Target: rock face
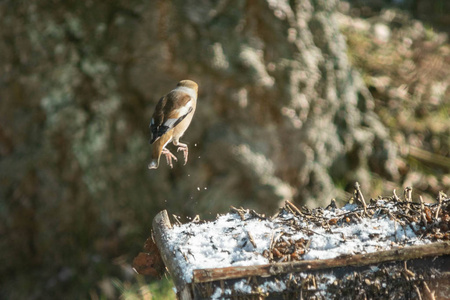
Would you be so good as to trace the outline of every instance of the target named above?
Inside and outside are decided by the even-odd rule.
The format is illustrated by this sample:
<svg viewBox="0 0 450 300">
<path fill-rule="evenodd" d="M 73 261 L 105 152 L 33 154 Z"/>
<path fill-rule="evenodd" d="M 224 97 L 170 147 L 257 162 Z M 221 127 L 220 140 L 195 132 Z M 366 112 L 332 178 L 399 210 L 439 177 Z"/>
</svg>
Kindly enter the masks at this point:
<svg viewBox="0 0 450 300">
<path fill-rule="evenodd" d="M 346 54 L 346 45 L 335 19 L 336 1 L 309 0 L 287 1 L 223 0 L 222 1 L 85 1 L 42 1 L 25 4 L 17 1 L 3 1 L 0 5 L 1 34 L 0 121 L 0 231 L 9 233 L 1 241 L 2 273 L 20 269 L 17 262 L 24 261 L 22 267 L 48 268 L 39 274 L 50 281 L 76 280 L 76 273 L 91 267 L 89 259 L 75 264 L 73 260 L 97 251 L 110 258 L 126 251 L 120 243 L 147 229 L 155 211 L 166 208 L 175 213 L 220 212 L 232 205 L 245 205 L 269 212 L 279 206 L 279 200 L 288 199 L 317 206 L 336 195 L 335 185 L 344 186 L 355 179 L 368 186 L 371 171 L 390 179 L 398 176 L 395 165 L 396 151 L 388 139 L 387 132 L 373 112 L 373 102 L 359 75 L 350 67 Z M 199 103 L 195 117 L 183 140 L 190 145 L 190 160 L 184 168 L 180 162 L 171 170 L 163 163 L 157 171 L 147 171 L 150 154 L 148 125 L 155 103 L 181 79 L 192 79 L 200 84 Z M 76 244 L 82 248 L 65 255 L 56 255 L 55 243 L 70 250 Z"/>
</svg>

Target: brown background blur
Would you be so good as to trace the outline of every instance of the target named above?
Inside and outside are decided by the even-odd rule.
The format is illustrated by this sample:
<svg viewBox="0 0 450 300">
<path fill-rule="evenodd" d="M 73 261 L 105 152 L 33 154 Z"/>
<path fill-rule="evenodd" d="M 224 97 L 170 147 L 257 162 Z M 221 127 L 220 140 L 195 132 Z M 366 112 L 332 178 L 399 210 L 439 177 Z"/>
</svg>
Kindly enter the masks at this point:
<svg viewBox="0 0 450 300">
<path fill-rule="evenodd" d="M 23 299 L 126 297 L 125 291 L 142 288 L 151 280 L 135 277 L 130 264 L 150 232 L 152 217 L 162 209 L 184 216 L 214 218 L 217 213 L 226 213 L 230 205 L 252 208 L 271 215 L 286 199 L 313 207 L 326 205 L 334 197 L 341 203 L 349 199 L 355 180 L 371 198 L 412 185 L 415 199 L 421 195 L 431 202 L 440 190 L 448 192 L 450 185 L 449 168 L 450 50 L 447 38 L 450 17 L 448 1 L 359 1 L 346 2 L 311 0 L 283 1 L 244 0 L 102 1 L 10 1 L 0 1 L 0 298 Z M 193 79 L 199 84 L 198 108 L 192 124 L 181 141 L 188 143 L 190 157 L 186 167 L 179 162 L 171 169 L 162 161 L 158 170 L 147 170 L 150 154 L 148 124 L 156 102 L 182 79 Z"/>
</svg>

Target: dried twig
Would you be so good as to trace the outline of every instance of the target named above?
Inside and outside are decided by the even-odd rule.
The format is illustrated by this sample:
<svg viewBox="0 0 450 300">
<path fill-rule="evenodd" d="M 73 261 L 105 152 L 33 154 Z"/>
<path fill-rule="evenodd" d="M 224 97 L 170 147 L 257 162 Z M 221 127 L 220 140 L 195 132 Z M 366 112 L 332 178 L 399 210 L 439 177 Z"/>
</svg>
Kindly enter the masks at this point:
<svg viewBox="0 0 450 300">
<path fill-rule="evenodd" d="M 410 187 L 406 187 L 404 191 L 404 196 L 406 201 L 408 202 L 412 202 L 412 188 Z"/>
<path fill-rule="evenodd" d="M 422 300 L 422 297 L 419 289 L 417 285 L 415 284 L 413 284 L 413 286 L 415 290 L 417 295 L 418 295 L 418 299 L 421 300 Z"/>
<path fill-rule="evenodd" d="M 257 248 L 257 246 L 252 236 L 249 231 L 247 231 L 247 235 L 248 235 L 250 241 L 254 248 Z"/>
<path fill-rule="evenodd" d="M 291 202 L 287 200 L 286 201 L 286 206 L 290 208 L 292 210 L 297 214 L 301 216 L 304 214 Z"/>
<path fill-rule="evenodd" d="M 271 241 L 270 243 L 269 250 L 272 250 L 275 246 L 278 241 L 284 234 L 284 232 L 281 232 L 276 235 L 277 236 L 272 235 Z"/>
<path fill-rule="evenodd" d="M 332 198 L 329 205 L 325 208 L 328 209 L 333 209 L 337 208 L 337 206 L 336 199 Z"/>
<path fill-rule="evenodd" d="M 427 283 L 424 280 L 423 284 L 424 288 L 423 291 L 424 289 L 424 294 L 427 298 L 427 299 L 431 300 L 435 300 L 434 292 L 431 292 L 430 288 L 429 288 Z"/>
<path fill-rule="evenodd" d="M 422 222 L 423 222 L 426 227 L 427 225 L 427 219 L 425 213 L 425 208 L 422 196 L 419 196 L 421 208 L 421 216 Z"/>
<path fill-rule="evenodd" d="M 182 225 L 182 222 L 178 219 L 181 217 L 174 215 L 176 214 L 172 214 L 172 216 L 175 222 L 178 226 Z"/>
<path fill-rule="evenodd" d="M 410 203 L 412 203 L 412 188 L 410 187 L 406 187 L 404 191 L 404 196 L 406 204 L 406 211 L 409 211 L 410 209 Z"/>
<path fill-rule="evenodd" d="M 393 193 L 394 197 L 393 195 L 395 201 L 400 201 L 400 198 L 397 196 L 396 191 L 394 188 Z"/>
<path fill-rule="evenodd" d="M 240 217 L 243 222 L 245 219 L 245 212 L 244 214 L 243 209 L 239 209 L 233 206 L 230 206 L 230 210 L 233 212 L 237 213 Z"/>
<path fill-rule="evenodd" d="M 439 192 L 438 201 L 439 201 L 437 209 L 436 208 L 435 219 L 437 219 L 439 215 L 439 214 L 442 204 L 444 196 L 443 192 Z"/>
<path fill-rule="evenodd" d="M 404 271 L 408 277 L 415 278 L 415 273 L 408 269 L 407 266 L 407 261 L 404 261 Z"/>
<path fill-rule="evenodd" d="M 360 185 L 357 181 L 355 184 L 355 190 L 354 195 L 355 193 L 355 199 L 361 203 L 363 205 L 364 213 L 366 216 L 370 216 L 369 215 L 367 211 L 367 206 L 363 195 L 360 188 Z"/>
<path fill-rule="evenodd" d="M 255 211 L 256 210 L 251 209 L 249 212 L 251 215 L 261 220 L 267 220 L 267 216 L 266 218 L 264 214 L 260 214 Z"/>
</svg>

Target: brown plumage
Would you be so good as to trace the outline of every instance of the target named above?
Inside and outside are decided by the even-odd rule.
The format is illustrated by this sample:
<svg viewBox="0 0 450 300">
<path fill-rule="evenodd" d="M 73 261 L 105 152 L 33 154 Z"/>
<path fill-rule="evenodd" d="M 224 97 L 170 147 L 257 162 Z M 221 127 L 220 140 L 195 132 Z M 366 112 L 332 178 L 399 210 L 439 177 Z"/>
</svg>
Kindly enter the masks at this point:
<svg viewBox="0 0 450 300">
<path fill-rule="evenodd" d="M 150 142 L 153 146 L 152 153 L 152 159 L 148 167 L 150 169 L 157 169 L 159 165 L 160 154 L 164 154 L 169 165 L 173 168 L 172 159 L 178 160 L 165 146 L 172 141 L 174 145 L 178 147 L 177 151 L 183 151 L 185 163 L 186 164 L 188 157 L 188 147 L 186 144 L 179 142 L 179 140 L 190 124 L 196 108 L 197 97 L 198 93 L 198 86 L 194 81 L 188 80 L 182 80 L 177 85 L 177 87 L 161 98 L 157 104 L 150 124 L 150 128 L 152 136 Z"/>
</svg>

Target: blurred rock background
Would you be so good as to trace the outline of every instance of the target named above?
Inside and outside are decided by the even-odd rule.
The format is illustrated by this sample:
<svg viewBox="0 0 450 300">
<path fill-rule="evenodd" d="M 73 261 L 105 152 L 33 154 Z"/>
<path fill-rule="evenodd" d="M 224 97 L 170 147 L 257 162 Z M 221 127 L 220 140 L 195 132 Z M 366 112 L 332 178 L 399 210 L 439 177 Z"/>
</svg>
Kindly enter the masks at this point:
<svg viewBox="0 0 450 300">
<path fill-rule="evenodd" d="M 149 234 L 153 216 L 164 208 L 175 214 L 213 218 L 216 213 L 226 213 L 230 205 L 241 206 L 271 215 L 285 198 L 309 206 L 327 205 L 332 197 L 342 202 L 348 200 L 355 181 L 359 181 L 369 198 L 411 185 L 415 196 L 432 201 L 439 190 L 449 193 L 450 99 L 450 48 L 447 37 L 450 26 L 450 3 L 436 0 L 432 6 L 426 0 L 382 1 L 261 0 L 85 1 L 22 1 L 0 1 L 0 298 L 12 299 L 147 298 L 161 299 L 174 296 L 167 281 L 160 283 L 135 276 L 129 265 Z M 198 108 L 192 124 L 183 139 L 190 146 L 190 157 L 186 167 L 177 162 L 172 170 L 163 162 L 157 171 L 147 170 L 150 150 L 148 124 L 156 102 L 180 80 L 187 78 L 197 81 L 200 87 Z"/>
</svg>

